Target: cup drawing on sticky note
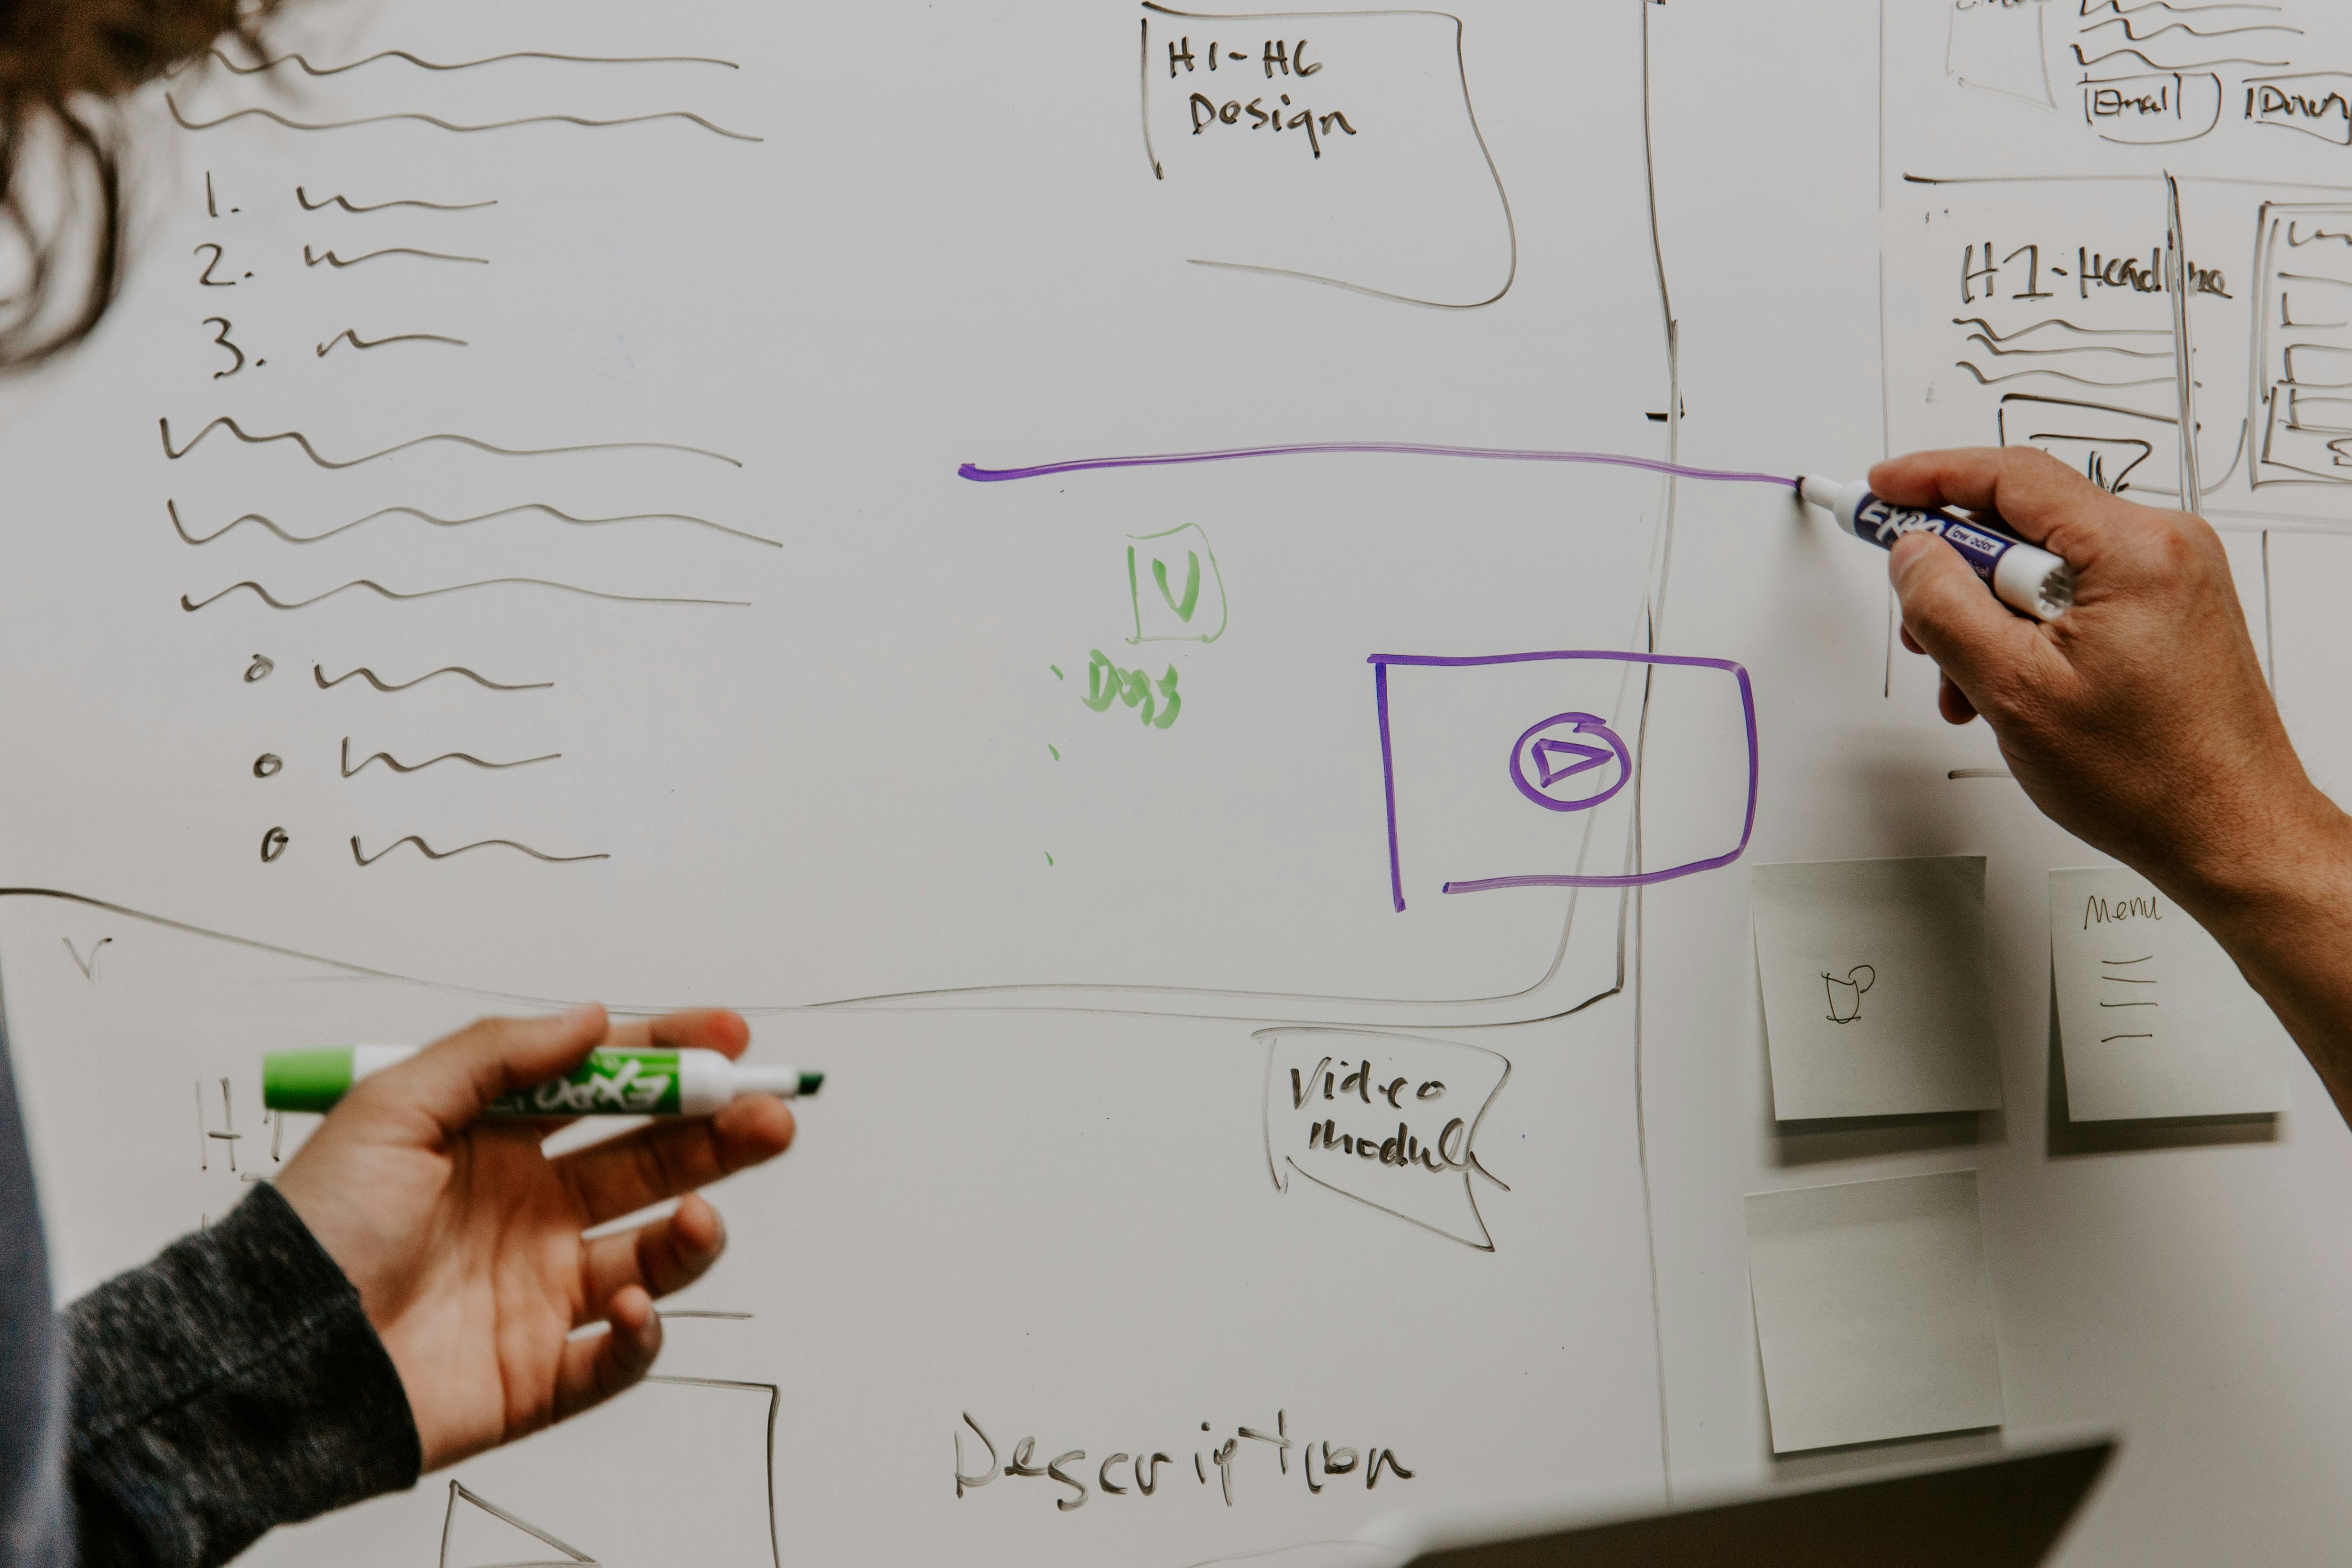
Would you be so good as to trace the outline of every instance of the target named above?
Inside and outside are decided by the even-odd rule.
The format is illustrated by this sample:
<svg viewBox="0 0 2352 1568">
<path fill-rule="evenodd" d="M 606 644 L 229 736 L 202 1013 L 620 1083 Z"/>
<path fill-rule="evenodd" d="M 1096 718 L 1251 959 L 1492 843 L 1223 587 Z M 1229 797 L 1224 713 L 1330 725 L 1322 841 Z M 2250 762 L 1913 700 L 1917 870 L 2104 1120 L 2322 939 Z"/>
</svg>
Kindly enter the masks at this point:
<svg viewBox="0 0 2352 1568">
<path fill-rule="evenodd" d="M 1829 1005 L 1828 1021 L 1842 1025 L 1856 1021 L 1861 1016 L 1861 997 L 1875 984 L 1876 973 L 1873 966 L 1865 963 L 1853 966 L 1843 981 L 1825 972 L 1821 975 L 1825 986 Z"/>
</svg>

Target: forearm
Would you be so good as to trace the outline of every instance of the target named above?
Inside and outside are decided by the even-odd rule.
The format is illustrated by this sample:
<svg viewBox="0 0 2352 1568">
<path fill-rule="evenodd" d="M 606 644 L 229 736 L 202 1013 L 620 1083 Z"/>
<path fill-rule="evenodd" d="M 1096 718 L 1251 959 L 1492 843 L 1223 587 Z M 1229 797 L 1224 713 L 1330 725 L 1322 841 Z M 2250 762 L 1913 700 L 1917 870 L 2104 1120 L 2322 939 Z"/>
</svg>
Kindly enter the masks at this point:
<svg viewBox="0 0 2352 1568">
<path fill-rule="evenodd" d="M 2222 945 L 2308 1058 L 2341 1112 L 2352 1121 L 2352 820 L 2315 788 L 2302 782 L 2297 769 L 2298 791 L 2276 807 L 2277 826 L 2224 861 L 2155 868 L 2147 873 Z"/>
<path fill-rule="evenodd" d="M 275 1190 L 260 1185 L 226 1219 L 75 1301 L 66 1314 L 74 1385 L 69 1469 L 84 1564 L 201 1568 L 226 1562 L 270 1528 L 413 1483 L 420 1468 L 417 1437 L 399 1377 L 362 1310 L 358 1293 Z"/>
</svg>

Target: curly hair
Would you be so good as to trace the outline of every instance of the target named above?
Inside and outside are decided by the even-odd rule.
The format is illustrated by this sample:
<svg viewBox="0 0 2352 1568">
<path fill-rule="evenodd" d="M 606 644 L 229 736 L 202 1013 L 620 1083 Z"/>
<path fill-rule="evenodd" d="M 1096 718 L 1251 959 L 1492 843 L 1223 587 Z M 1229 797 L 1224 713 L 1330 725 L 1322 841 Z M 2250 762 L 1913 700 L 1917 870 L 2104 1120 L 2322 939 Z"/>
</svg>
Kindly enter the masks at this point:
<svg viewBox="0 0 2352 1568">
<path fill-rule="evenodd" d="M 0 0 L 0 234 L 14 234 L 22 258 L 0 299 L 0 373 L 37 363 L 82 340 L 93 330 L 120 290 L 126 250 L 121 135 L 110 104 L 148 81 L 201 58 L 226 35 L 258 52 L 257 27 L 277 0 Z M 52 153 L 68 181 L 86 181 L 97 198 L 93 208 L 73 202 L 46 219 L 26 206 L 23 191 L 30 159 Z"/>
</svg>

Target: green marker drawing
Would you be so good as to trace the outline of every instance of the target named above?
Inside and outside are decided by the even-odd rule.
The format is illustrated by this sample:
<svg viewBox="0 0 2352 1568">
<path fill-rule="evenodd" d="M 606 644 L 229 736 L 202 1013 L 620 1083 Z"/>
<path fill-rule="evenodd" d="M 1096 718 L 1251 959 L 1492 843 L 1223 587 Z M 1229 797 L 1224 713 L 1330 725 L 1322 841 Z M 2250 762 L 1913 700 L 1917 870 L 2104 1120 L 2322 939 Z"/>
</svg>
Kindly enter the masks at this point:
<svg viewBox="0 0 2352 1568">
<path fill-rule="evenodd" d="M 1088 690 L 1082 700 L 1093 711 L 1105 712 L 1115 700 L 1139 709 L 1142 723 L 1165 731 L 1174 723 L 1183 704 L 1177 689 L 1179 674 L 1171 663 L 1157 683 L 1157 700 L 1154 696 L 1154 682 L 1144 670 L 1124 670 L 1099 649 L 1091 650 L 1088 668 Z"/>
<path fill-rule="evenodd" d="M 1135 544 L 1129 545 L 1126 559 L 1135 632 L 1127 641 L 1131 645 L 1160 641 L 1197 641 L 1204 644 L 1216 642 L 1227 627 L 1229 614 L 1222 574 L 1206 532 L 1196 524 L 1188 523 L 1161 532 L 1128 537 L 1140 544 L 1188 532 L 1198 537 L 1198 548 L 1186 547 L 1185 585 L 1181 596 L 1171 588 L 1168 563 L 1156 552 L 1151 554 L 1150 572 L 1161 599 L 1181 625 L 1190 628 L 1201 606 L 1203 557 L 1208 564 L 1207 577 L 1215 589 L 1217 624 L 1213 631 L 1146 635 Z"/>
<path fill-rule="evenodd" d="M 1049 664 L 1049 668 L 1055 676 L 1057 679 L 1066 679 L 1064 673 L 1057 666 Z"/>
<path fill-rule="evenodd" d="M 709 1115 L 743 1094 L 767 1093 L 788 1099 L 816 1093 L 825 1075 L 786 1068 L 739 1063 L 714 1050 L 684 1049 L 594 1050 L 567 1076 L 503 1096 L 484 1109 L 488 1117 L 541 1117 L 585 1115 Z M 359 1045 L 265 1053 L 263 1072 L 266 1110 L 326 1112 L 356 1083 L 417 1054 L 415 1046 Z"/>
<path fill-rule="evenodd" d="M 1055 865 L 1054 858 L 1049 851 L 1045 853 L 1050 868 Z"/>
<path fill-rule="evenodd" d="M 1057 762 L 1060 760 L 1060 754 L 1057 748 L 1049 743 L 1048 749 L 1054 760 Z"/>
</svg>

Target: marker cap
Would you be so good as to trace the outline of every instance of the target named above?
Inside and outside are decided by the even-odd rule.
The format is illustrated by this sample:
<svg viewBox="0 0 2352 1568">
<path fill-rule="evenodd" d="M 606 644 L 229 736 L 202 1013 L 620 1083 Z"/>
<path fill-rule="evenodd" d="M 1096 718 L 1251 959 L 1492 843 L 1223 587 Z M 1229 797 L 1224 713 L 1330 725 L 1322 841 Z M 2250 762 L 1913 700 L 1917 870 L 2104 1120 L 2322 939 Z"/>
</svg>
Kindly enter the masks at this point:
<svg viewBox="0 0 2352 1568">
<path fill-rule="evenodd" d="M 264 1058 L 264 1107 L 272 1110 L 322 1112 L 331 1109 L 349 1089 L 352 1082 L 354 1047 L 347 1047 L 268 1052 Z"/>
</svg>

